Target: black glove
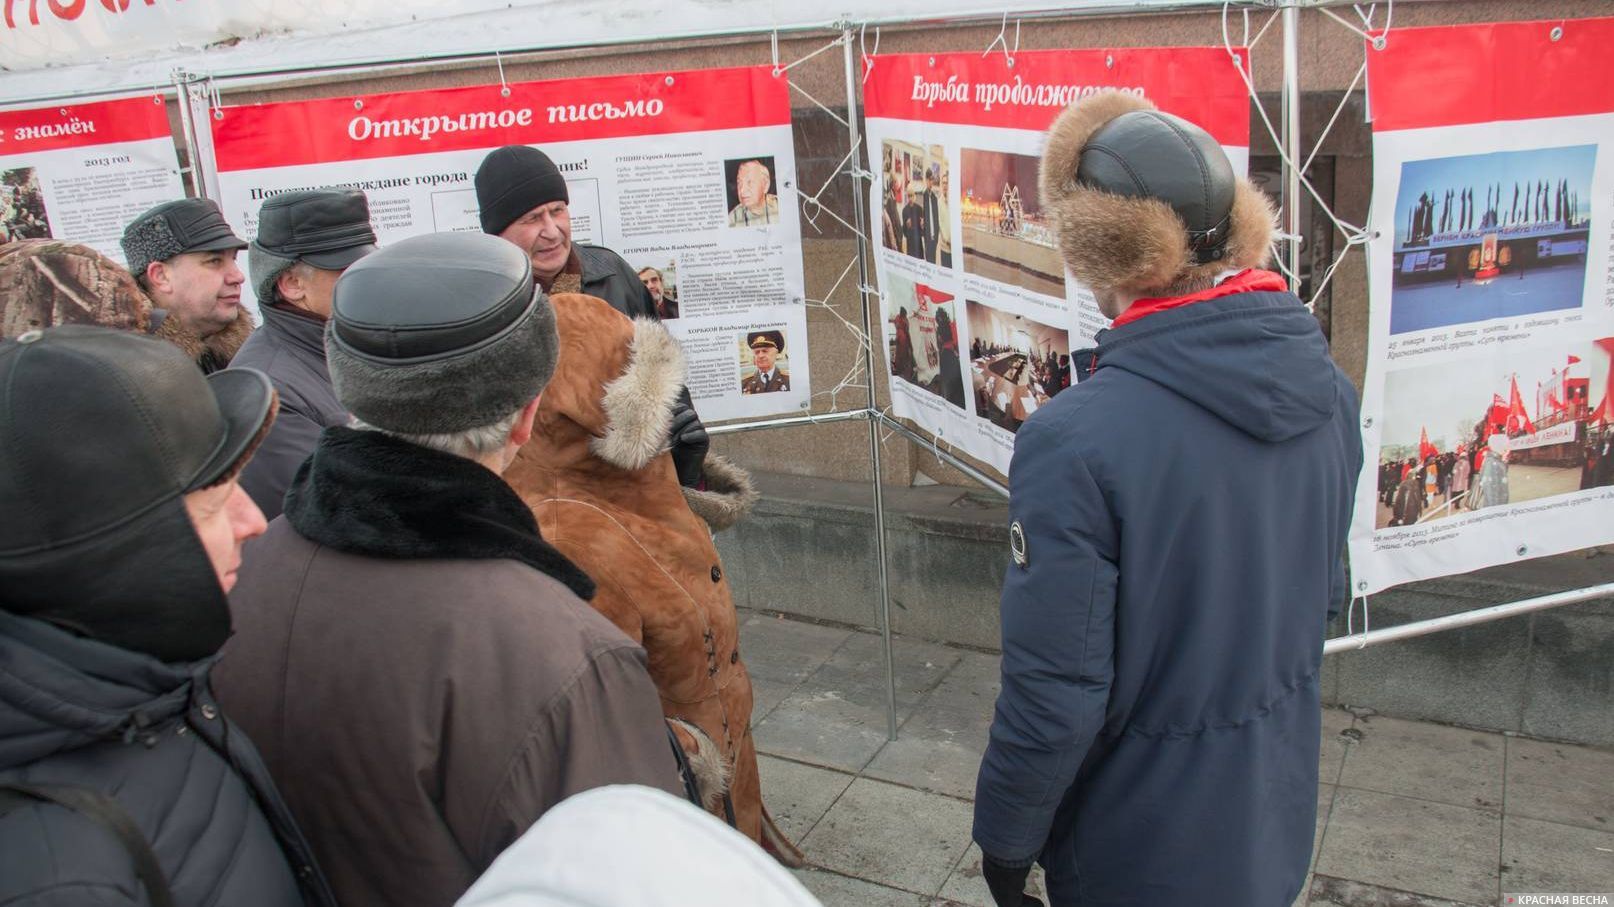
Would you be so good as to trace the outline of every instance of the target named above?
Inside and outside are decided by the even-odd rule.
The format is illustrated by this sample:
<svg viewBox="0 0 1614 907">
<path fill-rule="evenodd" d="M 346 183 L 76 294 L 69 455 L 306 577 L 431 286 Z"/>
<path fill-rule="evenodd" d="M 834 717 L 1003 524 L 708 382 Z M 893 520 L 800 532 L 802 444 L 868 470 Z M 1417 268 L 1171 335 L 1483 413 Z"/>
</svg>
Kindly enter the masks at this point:
<svg viewBox="0 0 1614 907">
<path fill-rule="evenodd" d="M 687 388 L 681 388 L 679 398 L 674 407 L 667 440 L 680 484 L 686 487 L 697 487 L 703 479 L 704 463 L 710 444 L 709 436 L 693 407 Z"/>
<path fill-rule="evenodd" d="M 997 907 L 1044 907 L 1038 898 L 1025 893 L 1025 885 L 1031 869 L 1030 864 L 1020 867 L 1009 867 L 999 863 L 983 853 L 982 862 L 982 874 Z"/>
</svg>

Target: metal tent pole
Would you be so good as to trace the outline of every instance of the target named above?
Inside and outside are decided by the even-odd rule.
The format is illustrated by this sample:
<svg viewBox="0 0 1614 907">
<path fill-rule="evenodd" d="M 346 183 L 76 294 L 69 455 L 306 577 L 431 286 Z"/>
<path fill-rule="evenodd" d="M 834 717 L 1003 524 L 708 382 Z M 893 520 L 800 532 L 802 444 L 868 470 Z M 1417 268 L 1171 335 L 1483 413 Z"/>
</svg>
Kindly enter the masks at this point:
<svg viewBox="0 0 1614 907">
<path fill-rule="evenodd" d="M 1324 655 L 1332 654 L 1468 626 L 1604 597 L 1614 596 L 1614 582 L 1542 596 L 1444 616 L 1354 635 L 1333 638 L 1325 642 Z"/>
<path fill-rule="evenodd" d="M 1302 161 L 1300 119 L 1299 7 L 1291 0 L 1283 9 L 1283 69 L 1281 117 L 1283 136 L 1284 188 L 1283 192 L 1284 228 L 1289 237 L 1281 254 L 1287 268 L 1290 291 L 1300 293 L 1300 259 L 1302 230 L 1300 217 L 1301 179 L 1300 165 Z"/>
<path fill-rule="evenodd" d="M 184 70 L 175 70 L 173 76 L 181 128 L 181 140 L 186 152 L 188 169 L 191 177 L 192 188 L 199 199 L 208 197 L 207 189 L 201 161 L 200 146 L 196 130 L 191 91 L 199 80 L 196 76 Z"/>
<path fill-rule="evenodd" d="M 851 22 L 846 22 L 842 28 L 845 68 L 848 132 L 852 147 L 847 169 L 852 176 L 853 223 L 860 228 L 856 239 L 863 323 L 867 331 L 863 350 L 868 392 L 868 410 L 871 415 L 878 413 L 875 378 L 874 338 L 876 322 L 870 318 L 868 243 L 861 229 L 866 222 L 863 187 L 857 176 L 863 172 L 857 93 L 859 87 L 853 50 L 854 32 Z M 880 597 L 879 620 L 882 642 L 886 684 L 888 740 L 896 740 L 898 728 L 891 623 L 890 594 L 883 494 L 879 419 L 869 418 L 869 433 L 876 548 Z"/>
</svg>

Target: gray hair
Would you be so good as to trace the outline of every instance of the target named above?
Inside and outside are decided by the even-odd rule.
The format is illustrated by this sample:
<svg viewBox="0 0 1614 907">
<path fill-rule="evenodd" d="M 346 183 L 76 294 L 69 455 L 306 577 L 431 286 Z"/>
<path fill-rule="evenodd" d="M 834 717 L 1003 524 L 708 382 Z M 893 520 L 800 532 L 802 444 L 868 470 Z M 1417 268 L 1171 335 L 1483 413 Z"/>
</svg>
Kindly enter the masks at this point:
<svg viewBox="0 0 1614 907">
<path fill-rule="evenodd" d="M 493 423 L 448 433 L 413 434 L 393 431 L 368 424 L 354 416 L 349 427 L 360 430 L 373 431 L 433 450 L 470 459 L 478 459 L 502 450 L 509 439 L 510 434 L 526 404 Z"/>
</svg>

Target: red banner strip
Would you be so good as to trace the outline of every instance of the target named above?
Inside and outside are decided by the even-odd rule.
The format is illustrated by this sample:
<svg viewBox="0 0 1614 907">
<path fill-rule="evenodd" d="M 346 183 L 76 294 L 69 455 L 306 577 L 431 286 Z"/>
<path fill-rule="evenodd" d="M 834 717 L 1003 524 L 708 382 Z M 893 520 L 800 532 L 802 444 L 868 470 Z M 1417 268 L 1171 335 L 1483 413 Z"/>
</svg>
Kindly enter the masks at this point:
<svg viewBox="0 0 1614 907">
<path fill-rule="evenodd" d="M 158 102 L 153 95 L 66 106 L 53 105 L 49 107 L 0 111 L 0 156 L 164 138 L 172 136 L 165 104 Z"/>
<path fill-rule="evenodd" d="M 385 94 L 224 108 L 223 117 L 211 119 L 218 168 L 221 172 L 498 147 L 509 144 L 540 144 L 790 124 L 788 81 L 763 66 L 509 84 L 508 98 L 499 85 Z"/>
<path fill-rule="evenodd" d="M 1369 99 L 1375 132 L 1502 121 L 1541 119 L 1614 112 L 1614 17 L 1392 29 L 1386 34 L 1384 50 L 1367 49 Z"/>
<path fill-rule="evenodd" d="M 1202 126 L 1225 146 L 1248 147 L 1250 99 L 1231 55 L 1222 47 L 1171 47 L 1033 51 L 1013 54 L 1013 67 L 1002 54 L 994 53 L 984 58 L 975 53 L 878 55 L 872 58 L 865 88 L 866 115 L 879 118 L 1042 131 L 1070 104 L 1103 88 L 1137 89 L 1162 109 Z M 1247 52 L 1236 48 L 1234 53 L 1247 62 Z"/>
</svg>

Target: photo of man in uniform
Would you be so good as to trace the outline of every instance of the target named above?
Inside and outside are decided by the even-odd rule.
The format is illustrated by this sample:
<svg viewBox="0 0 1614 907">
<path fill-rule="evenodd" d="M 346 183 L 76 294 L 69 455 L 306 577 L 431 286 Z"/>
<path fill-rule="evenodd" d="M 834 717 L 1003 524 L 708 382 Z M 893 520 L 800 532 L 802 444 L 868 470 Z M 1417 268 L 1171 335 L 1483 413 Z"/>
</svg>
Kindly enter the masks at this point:
<svg viewBox="0 0 1614 907">
<path fill-rule="evenodd" d="M 747 335 L 746 341 L 755 369 L 755 373 L 743 377 L 741 383 L 741 395 L 748 395 L 786 391 L 790 390 L 790 377 L 787 371 L 777 365 L 776 359 L 785 353 L 783 332 L 779 330 L 754 331 Z"/>
<path fill-rule="evenodd" d="M 779 215 L 779 205 L 777 195 L 771 193 L 772 179 L 772 157 L 742 159 L 734 169 L 734 192 L 730 199 L 734 204 L 729 212 L 728 223 L 731 227 L 759 226 L 777 224 Z"/>
</svg>

